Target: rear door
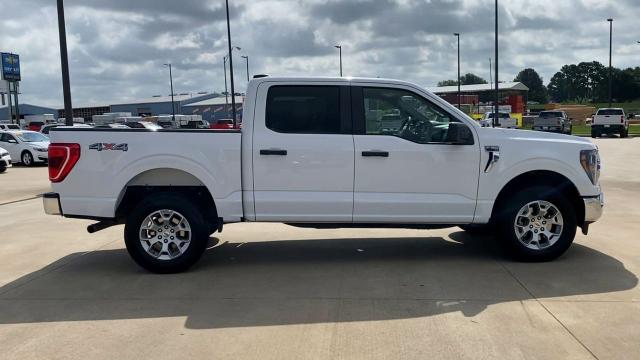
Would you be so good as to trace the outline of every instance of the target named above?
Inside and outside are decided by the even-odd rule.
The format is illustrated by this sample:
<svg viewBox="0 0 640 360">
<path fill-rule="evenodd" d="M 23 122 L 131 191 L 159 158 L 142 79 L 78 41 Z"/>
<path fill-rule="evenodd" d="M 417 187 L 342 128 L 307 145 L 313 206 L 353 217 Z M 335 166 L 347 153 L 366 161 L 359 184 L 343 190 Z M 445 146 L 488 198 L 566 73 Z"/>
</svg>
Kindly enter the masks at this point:
<svg viewBox="0 0 640 360">
<path fill-rule="evenodd" d="M 0 147 L 1 147 L 8 151 L 13 161 L 16 162 L 20 161 L 20 157 L 19 145 L 16 138 L 12 134 L 6 133 L 2 133 L 0 136 Z"/>
<path fill-rule="evenodd" d="M 350 108 L 350 88 L 343 82 L 294 83 L 264 82 L 258 87 L 253 132 L 253 147 L 252 151 L 255 213 L 257 221 L 314 222 L 352 222 L 353 207 L 354 148 Z"/>
</svg>

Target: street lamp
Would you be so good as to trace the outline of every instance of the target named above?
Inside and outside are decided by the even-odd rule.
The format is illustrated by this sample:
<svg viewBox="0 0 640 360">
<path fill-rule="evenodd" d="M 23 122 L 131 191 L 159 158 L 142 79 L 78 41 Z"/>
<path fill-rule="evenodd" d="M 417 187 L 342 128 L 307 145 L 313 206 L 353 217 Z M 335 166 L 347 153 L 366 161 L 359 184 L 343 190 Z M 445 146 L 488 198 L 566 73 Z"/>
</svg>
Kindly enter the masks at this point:
<svg viewBox="0 0 640 360">
<path fill-rule="evenodd" d="M 247 78 L 247 82 L 251 81 L 250 80 L 249 65 L 249 57 L 248 55 L 246 56 L 242 56 L 246 61 L 246 66 Z"/>
<path fill-rule="evenodd" d="M 455 34 L 453 35 L 457 37 L 457 51 L 458 71 L 457 76 L 458 90 L 457 97 L 458 109 L 462 108 L 461 107 L 461 83 L 460 62 L 460 33 L 453 33 Z"/>
<path fill-rule="evenodd" d="M 175 124 L 175 109 L 174 92 L 172 74 L 172 64 L 170 63 L 166 63 L 168 64 L 163 64 L 164 66 L 169 68 L 170 82 L 171 95 L 172 109 L 172 120 Z"/>
<path fill-rule="evenodd" d="M 226 8 L 227 31 L 228 45 L 228 50 L 230 69 L 231 90 L 232 94 L 232 107 L 233 121 L 234 129 L 238 128 L 237 127 L 236 106 L 235 97 L 235 89 L 233 69 L 233 56 L 232 51 L 233 49 L 231 39 L 230 21 L 229 10 L 229 4 L 228 0 L 225 0 Z"/>
<path fill-rule="evenodd" d="M 609 106 L 611 109 L 612 105 L 612 89 L 613 85 L 612 72 L 613 74 L 612 67 L 612 34 L 613 30 L 612 23 L 613 25 L 613 20 L 614 19 L 610 18 L 606 20 L 609 22 L 610 26 L 610 38 L 609 59 Z"/>
<path fill-rule="evenodd" d="M 339 49 L 340 67 L 340 77 L 344 76 L 343 75 L 342 55 L 342 46 L 340 45 L 336 45 L 335 48 Z"/>
<path fill-rule="evenodd" d="M 498 120 L 499 106 L 499 38 L 498 32 L 499 28 L 498 15 L 498 0 L 495 0 L 495 103 L 495 107 L 493 121 L 493 127 L 495 127 Z"/>
<path fill-rule="evenodd" d="M 66 32 L 63 0 L 57 0 L 57 6 L 58 20 L 61 63 L 62 72 L 63 90 L 65 112 L 66 124 L 68 126 L 73 126 L 73 111 L 70 87 L 70 82 L 67 47 L 66 36 Z"/>
<path fill-rule="evenodd" d="M 228 94 L 229 96 L 227 81 L 227 69 L 226 65 L 229 58 L 229 53 L 230 55 L 233 50 L 236 50 L 241 51 L 241 48 L 236 46 L 236 47 L 231 48 L 230 52 L 226 55 L 223 57 L 224 69 L 225 89 L 225 103 L 226 107 L 225 108 L 225 112 L 227 111 L 228 107 Z"/>
</svg>

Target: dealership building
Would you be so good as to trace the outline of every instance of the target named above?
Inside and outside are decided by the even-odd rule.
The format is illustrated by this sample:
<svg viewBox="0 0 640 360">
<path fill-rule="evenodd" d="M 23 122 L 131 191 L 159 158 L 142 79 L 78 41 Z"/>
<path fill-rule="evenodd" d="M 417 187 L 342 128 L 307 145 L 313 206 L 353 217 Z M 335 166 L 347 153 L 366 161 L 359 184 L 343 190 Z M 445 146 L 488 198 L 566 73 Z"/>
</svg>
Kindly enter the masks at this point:
<svg viewBox="0 0 640 360">
<path fill-rule="evenodd" d="M 211 123 L 223 119 L 233 119 L 232 110 L 232 99 L 229 97 L 221 96 L 187 104 L 182 107 L 182 113 L 186 115 L 201 115 L 203 119 Z M 240 122 L 242 121 L 242 116 L 244 97 L 236 96 L 235 100 L 236 104 L 237 117 Z"/>
</svg>

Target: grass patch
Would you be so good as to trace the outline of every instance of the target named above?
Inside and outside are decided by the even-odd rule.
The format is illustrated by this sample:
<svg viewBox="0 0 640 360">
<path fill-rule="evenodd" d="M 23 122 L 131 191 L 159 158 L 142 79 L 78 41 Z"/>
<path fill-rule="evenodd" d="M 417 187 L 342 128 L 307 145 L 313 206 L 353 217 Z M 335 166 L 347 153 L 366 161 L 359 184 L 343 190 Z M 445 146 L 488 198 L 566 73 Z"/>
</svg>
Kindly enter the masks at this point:
<svg viewBox="0 0 640 360">
<path fill-rule="evenodd" d="M 574 125 L 572 130 L 572 135 L 579 136 L 591 136 L 591 127 L 587 125 Z M 640 136 L 640 124 L 631 124 L 629 131 L 629 135 L 634 136 Z M 522 127 L 521 130 L 533 130 L 530 126 L 526 127 Z"/>
</svg>

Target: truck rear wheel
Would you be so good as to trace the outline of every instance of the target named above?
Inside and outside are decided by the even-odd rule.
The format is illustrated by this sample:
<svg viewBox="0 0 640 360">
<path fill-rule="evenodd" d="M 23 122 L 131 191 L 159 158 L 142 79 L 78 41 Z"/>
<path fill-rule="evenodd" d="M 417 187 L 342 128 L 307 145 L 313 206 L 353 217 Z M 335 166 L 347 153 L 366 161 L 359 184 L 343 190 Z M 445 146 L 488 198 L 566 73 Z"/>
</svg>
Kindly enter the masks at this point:
<svg viewBox="0 0 640 360">
<path fill-rule="evenodd" d="M 554 188 L 550 187 L 531 187 L 515 194 L 500 206 L 502 211 L 498 221 L 498 234 L 507 251 L 508 255 L 520 261 L 533 262 L 551 261 L 564 254 L 572 244 L 575 236 L 577 227 L 576 212 L 571 202 Z"/>
<path fill-rule="evenodd" d="M 124 232 L 127 250 L 135 262 L 144 268 L 155 273 L 176 273 L 185 271 L 197 262 L 205 251 L 209 234 L 207 225 L 197 206 L 188 197 L 164 193 L 159 193 L 151 196 L 143 200 L 131 213 L 127 219 Z"/>
</svg>

